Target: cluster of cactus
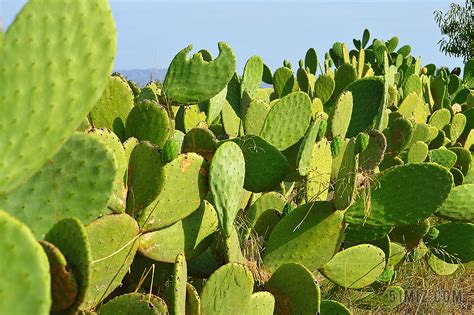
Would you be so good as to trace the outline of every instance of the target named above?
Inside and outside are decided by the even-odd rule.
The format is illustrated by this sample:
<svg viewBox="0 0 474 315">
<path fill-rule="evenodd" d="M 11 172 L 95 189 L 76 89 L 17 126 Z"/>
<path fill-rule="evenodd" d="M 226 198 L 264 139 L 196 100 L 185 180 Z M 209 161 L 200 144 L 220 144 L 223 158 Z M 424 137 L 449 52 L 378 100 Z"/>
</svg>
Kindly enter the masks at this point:
<svg viewBox="0 0 474 315">
<path fill-rule="evenodd" d="M 115 26 L 106 0 L 59 0 L 53 4 L 42 0 L 30 0 L 5 34 L 0 32 L 0 112 L 0 231 L 0 314 L 207 314 L 350 314 L 350 309 L 320 292 L 320 281 L 328 281 L 339 287 L 368 292 L 356 304 L 362 306 L 375 302 L 394 307 L 398 305 L 386 297 L 396 295 L 401 303 L 404 289 L 396 285 L 397 268 L 406 261 L 424 258 L 435 273 L 447 276 L 474 258 L 474 59 L 466 62 L 463 72 L 421 64 L 421 59 L 411 56 L 409 45 L 397 49 L 398 38 L 371 41 L 367 30 L 350 51 L 345 43 L 336 43 L 319 63 L 315 49 L 309 49 L 295 74 L 288 60 L 273 73 L 258 55 L 248 59 L 242 75 L 236 73 L 236 59 L 230 46 L 219 42 L 219 56 L 215 59 L 204 49 L 189 58 L 190 45 L 173 58 L 164 82 L 151 82 L 143 88 L 116 73 L 110 76 L 115 52 Z"/>
</svg>

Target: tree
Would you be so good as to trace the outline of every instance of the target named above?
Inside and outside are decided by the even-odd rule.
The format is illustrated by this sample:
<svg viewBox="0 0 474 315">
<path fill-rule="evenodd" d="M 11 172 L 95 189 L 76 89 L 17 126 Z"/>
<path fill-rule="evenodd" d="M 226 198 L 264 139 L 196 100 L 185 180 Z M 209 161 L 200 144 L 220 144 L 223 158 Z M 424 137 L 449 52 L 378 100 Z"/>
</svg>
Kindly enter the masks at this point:
<svg viewBox="0 0 474 315">
<path fill-rule="evenodd" d="M 441 40 L 438 43 L 442 52 L 448 56 L 461 57 L 466 61 L 474 58 L 474 9 L 473 0 L 466 0 L 465 6 L 451 2 L 450 9 L 445 13 L 438 11 L 434 11 L 434 18 L 439 27 L 443 36 Z"/>
</svg>

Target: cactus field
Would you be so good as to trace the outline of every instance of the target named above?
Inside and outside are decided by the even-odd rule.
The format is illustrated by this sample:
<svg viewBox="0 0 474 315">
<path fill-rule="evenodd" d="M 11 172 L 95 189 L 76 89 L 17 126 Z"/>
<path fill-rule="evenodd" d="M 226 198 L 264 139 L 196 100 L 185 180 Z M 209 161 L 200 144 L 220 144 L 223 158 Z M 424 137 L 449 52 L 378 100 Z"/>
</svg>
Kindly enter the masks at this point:
<svg viewBox="0 0 474 315">
<path fill-rule="evenodd" d="M 179 51 L 169 65 L 165 79 L 141 86 L 112 71 L 117 45 L 115 23 L 107 0 L 30 0 L 0 37 L 0 315 L 73 314 L 160 314 L 193 315 L 348 314 L 377 302 L 392 311 L 405 301 L 405 288 L 399 285 L 401 266 L 422 261 L 428 272 L 447 278 L 474 263 L 474 59 L 454 69 L 423 63 L 421 57 L 411 55 L 411 46 L 399 44 L 397 36 L 387 40 L 372 39 L 368 30 L 350 44 L 337 41 L 327 53 L 318 55 L 313 47 L 302 53 L 298 66 L 285 60 L 278 69 L 270 69 L 258 55 L 249 58 L 241 74 L 236 69 L 236 57 L 229 44 L 219 41 L 217 57 L 202 49 L 193 54 L 191 45 Z M 333 293 L 340 289 L 358 293 L 349 305 Z"/>
</svg>

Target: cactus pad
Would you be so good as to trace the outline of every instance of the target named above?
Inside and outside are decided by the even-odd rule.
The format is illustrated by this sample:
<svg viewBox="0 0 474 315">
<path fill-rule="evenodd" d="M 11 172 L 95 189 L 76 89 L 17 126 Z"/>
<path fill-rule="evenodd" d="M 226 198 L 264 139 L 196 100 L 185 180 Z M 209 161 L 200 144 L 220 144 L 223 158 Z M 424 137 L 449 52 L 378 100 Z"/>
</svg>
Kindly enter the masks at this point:
<svg viewBox="0 0 474 315">
<path fill-rule="evenodd" d="M 130 293 L 118 296 L 109 301 L 100 308 L 100 315 L 113 315 L 117 314 L 130 315 L 159 315 L 168 314 L 166 306 L 163 301 L 159 297 L 152 295 L 147 295 L 139 293 Z"/>
<path fill-rule="evenodd" d="M 0 159 L 0 193 L 6 193 L 15 189 L 40 169 L 60 148 L 73 133 L 101 95 L 111 71 L 116 50 L 116 34 L 113 19 L 108 2 L 103 0 L 81 1 L 66 0 L 50 2 L 42 0 L 35 0 L 27 3 L 1 39 L 0 85 L 3 87 L 0 92 L 0 110 L 2 114 L 0 144 L 2 151 Z"/>
<path fill-rule="evenodd" d="M 264 264 L 264 268 L 270 271 L 274 271 L 284 264 L 293 262 L 302 264 L 311 270 L 316 270 L 329 261 L 341 244 L 343 233 L 343 217 L 342 213 L 338 211 L 334 212 L 331 203 L 319 201 L 305 204 L 296 208 L 287 215 L 277 224 L 269 238 L 262 256 Z"/>
<path fill-rule="evenodd" d="M 87 224 L 105 212 L 106 207 L 112 195 L 112 191 L 116 177 L 117 167 L 113 154 L 100 142 L 89 135 L 76 132 L 54 157 L 36 174 L 22 186 L 9 194 L 0 197 L 0 206 L 30 226 L 35 235 L 40 238 L 58 221 L 63 218 L 73 216 Z"/>
<path fill-rule="evenodd" d="M 450 193 L 448 197 L 441 206 L 436 214 L 439 216 L 452 221 L 462 221 L 467 222 L 474 223 L 474 209 L 472 205 L 474 204 L 474 184 L 468 184 L 464 185 L 461 185 L 453 188 Z"/>
<path fill-rule="evenodd" d="M 274 272 L 269 280 L 265 285 L 265 289 L 270 292 L 275 296 L 275 314 L 318 314 L 320 305 L 320 290 L 315 277 L 307 268 L 300 264 L 293 263 L 289 263 L 281 266 Z"/>
<path fill-rule="evenodd" d="M 331 281 L 345 288 L 359 289 L 368 286 L 377 280 L 384 270 L 385 266 L 385 253 L 379 248 L 369 244 L 361 244 L 345 249 L 338 253 L 326 264 L 320 269 L 321 273 Z"/>
<path fill-rule="evenodd" d="M 196 54 L 189 60 L 186 55 L 192 50 L 192 45 L 185 48 L 176 55 L 169 66 L 163 85 L 164 94 L 173 101 L 183 104 L 194 104 L 211 99 L 226 87 L 227 84 L 231 79 L 235 72 L 235 57 L 231 48 L 223 42 L 218 43 L 219 51 L 219 56 L 215 59 L 209 62 L 205 62 L 201 53 Z"/>
<path fill-rule="evenodd" d="M 2 274 L 2 280 L 0 283 L 0 314 L 33 314 L 44 315 L 49 314 L 51 303 L 50 277 L 48 259 L 42 248 L 36 240 L 32 232 L 22 223 L 7 213 L 0 210 L 0 225 L 2 232 L 2 237 L 0 240 L 0 271 Z"/>
<path fill-rule="evenodd" d="M 263 138 L 278 149 L 282 151 L 290 147 L 299 141 L 304 135 L 310 123 L 311 117 L 311 101 L 307 94 L 300 92 L 294 92 L 282 98 L 276 103 L 273 106 L 268 114 L 262 129 L 261 136 Z"/>
<path fill-rule="evenodd" d="M 451 222 L 436 225 L 435 228 L 439 231 L 439 235 L 433 239 L 425 239 L 427 244 L 430 248 L 431 252 L 439 258 L 449 263 L 466 263 L 474 260 L 474 224 L 469 223 Z"/>
<path fill-rule="evenodd" d="M 361 224 L 365 223 L 369 225 L 383 226 L 406 225 L 413 224 L 432 215 L 441 205 L 448 196 L 453 182 L 452 176 L 448 170 L 443 167 L 429 163 L 414 163 L 388 169 L 380 174 L 377 178 L 378 188 L 373 188 L 371 194 L 371 200 L 370 215 L 368 219 L 364 219 L 364 208 L 365 210 L 364 198 L 359 198 L 347 211 L 345 217 L 346 221 L 350 223 Z M 405 185 L 401 184 L 409 177 L 411 181 L 411 185 Z"/>
<path fill-rule="evenodd" d="M 218 147 L 214 156 L 210 167 L 209 182 L 210 189 L 219 219 L 220 225 L 224 235 L 229 236 L 233 228 L 235 219 L 240 207 L 240 193 L 244 185 L 245 171 L 245 162 L 243 153 L 239 146 L 232 142 L 227 142 Z"/>
</svg>

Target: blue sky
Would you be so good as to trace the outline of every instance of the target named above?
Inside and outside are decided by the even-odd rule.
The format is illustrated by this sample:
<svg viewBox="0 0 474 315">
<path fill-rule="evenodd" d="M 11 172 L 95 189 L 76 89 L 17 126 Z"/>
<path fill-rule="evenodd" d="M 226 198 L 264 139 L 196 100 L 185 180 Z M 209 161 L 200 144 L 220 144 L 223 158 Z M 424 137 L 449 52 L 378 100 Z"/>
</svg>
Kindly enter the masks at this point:
<svg viewBox="0 0 474 315">
<path fill-rule="evenodd" d="M 433 19 L 433 11 L 438 10 L 447 11 L 451 2 L 464 3 L 460 0 L 309 0 L 290 1 L 272 0 L 238 1 L 226 0 L 203 1 L 179 0 L 172 1 L 152 0 L 110 0 L 118 31 L 118 51 L 115 63 L 115 69 L 133 69 L 166 68 L 176 53 L 189 44 L 193 44 L 195 51 L 204 47 L 216 55 L 218 41 L 225 41 L 233 48 L 237 58 L 238 69 L 241 71 L 246 60 L 254 54 L 259 54 L 272 69 L 279 67 L 284 59 L 288 59 L 296 66 L 309 47 L 314 47 L 321 59 L 334 41 L 342 41 L 352 45 L 352 38 L 360 38 L 365 27 L 369 28 L 373 37 L 388 39 L 395 35 L 399 37 L 399 46 L 406 44 L 412 45 L 412 55 L 421 56 L 423 64 L 432 63 L 453 67 L 462 65 L 462 60 L 444 56 L 439 50 L 436 43 L 440 38 L 440 32 Z M 0 0 L 0 13 L 4 27 L 9 25 L 26 0 Z"/>
</svg>

